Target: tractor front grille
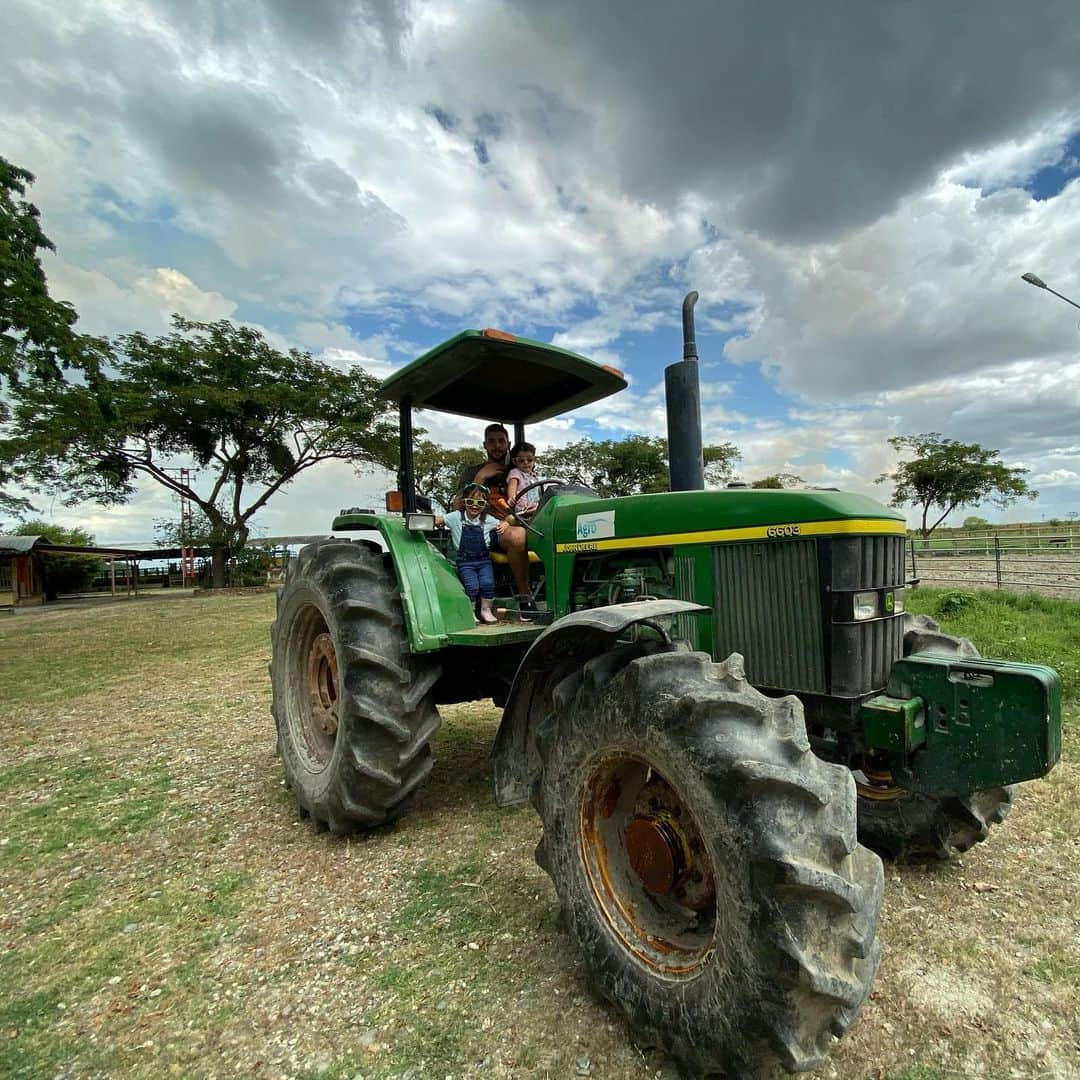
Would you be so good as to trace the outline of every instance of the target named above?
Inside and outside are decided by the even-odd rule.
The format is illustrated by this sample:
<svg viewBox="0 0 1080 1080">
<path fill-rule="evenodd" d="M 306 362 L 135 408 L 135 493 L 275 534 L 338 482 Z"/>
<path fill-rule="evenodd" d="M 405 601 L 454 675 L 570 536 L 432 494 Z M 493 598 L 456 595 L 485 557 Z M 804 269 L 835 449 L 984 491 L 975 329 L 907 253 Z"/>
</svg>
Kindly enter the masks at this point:
<svg viewBox="0 0 1080 1080">
<path fill-rule="evenodd" d="M 757 687 L 855 698 L 884 688 L 893 662 L 903 654 L 903 615 L 860 622 L 831 622 L 831 593 L 898 587 L 904 584 L 904 538 L 895 536 L 842 536 L 719 544 L 714 549 L 714 655 L 720 659 L 736 651 L 744 655 L 748 680 Z"/>
<path fill-rule="evenodd" d="M 905 536 L 841 536 L 829 538 L 831 572 L 826 578 L 833 591 L 870 589 L 904 585 L 904 562 Z"/>
<path fill-rule="evenodd" d="M 807 539 L 720 544 L 714 548 L 715 570 L 714 624 L 715 654 L 720 659 L 737 650 L 745 657 L 747 677 L 754 686 L 822 693 L 826 692 L 826 677 L 817 540 Z"/>
<path fill-rule="evenodd" d="M 884 689 L 893 662 L 902 656 L 904 619 L 902 615 L 856 623 L 833 623 L 829 628 L 830 637 L 829 692 L 835 696 L 856 697 Z M 905 536 L 853 536 L 831 538 L 823 543 L 823 563 L 827 568 L 823 576 L 833 593 L 894 588 L 904 584 Z"/>
<path fill-rule="evenodd" d="M 830 694 L 842 697 L 856 697 L 884 689 L 893 663 L 902 656 L 904 619 L 902 615 L 858 623 L 832 624 L 831 632 Z"/>
</svg>

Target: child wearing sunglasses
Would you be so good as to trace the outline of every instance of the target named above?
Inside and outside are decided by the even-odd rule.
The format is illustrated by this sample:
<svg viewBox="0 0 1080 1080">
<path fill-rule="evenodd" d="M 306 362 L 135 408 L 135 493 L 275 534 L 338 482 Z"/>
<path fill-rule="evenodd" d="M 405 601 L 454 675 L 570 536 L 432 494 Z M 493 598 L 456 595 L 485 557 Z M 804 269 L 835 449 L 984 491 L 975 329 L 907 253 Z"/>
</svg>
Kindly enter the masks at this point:
<svg viewBox="0 0 1080 1080">
<path fill-rule="evenodd" d="M 485 624 L 495 624 L 497 620 L 494 609 L 495 581 L 489 553 L 491 538 L 497 527 L 499 521 L 487 512 L 489 491 L 483 484 L 473 483 L 463 489 L 463 509 L 450 512 L 440 521 L 448 528 L 457 551 L 457 571 L 467 594 L 474 605 L 474 618 Z"/>
<path fill-rule="evenodd" d="M 509 505 L 518 518 L 531 518 L 539 506 L 540 492 L 538 488 L 527 489 L 538 480 L 535 446 L 528 442 L 518 442 L 510 452 L 513 467 L 508 474 L 506 498 Z M 521 491 L 525 492 L 524 497 L 519 496 Z"/>
</svg>

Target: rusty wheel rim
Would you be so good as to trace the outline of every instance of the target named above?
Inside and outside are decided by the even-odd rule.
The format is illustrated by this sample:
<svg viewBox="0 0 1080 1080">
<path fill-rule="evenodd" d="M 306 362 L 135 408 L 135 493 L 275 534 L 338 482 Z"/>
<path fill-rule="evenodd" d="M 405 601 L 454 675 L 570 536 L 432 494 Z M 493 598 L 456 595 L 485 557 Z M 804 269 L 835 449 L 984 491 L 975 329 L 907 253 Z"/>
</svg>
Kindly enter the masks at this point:
<svg viewBox="0 0 1080 1080">
<path fill-rule="evenodd" d="M 596 760 L 589 770 L 579 798 L 580 850 L 588 884 L 604 921 L 629 952 L 649 968 L 669 977 L 693 977 L 715 952 L 717 933 L 717 880 L 714 865 L 696 818 L 676 788 L 642 756 L 625 752 Z"/>
<path fill-rule="evenodd" d="M 293 648 L 295 678 L 289 720 L 310 767 L 317 772 L 325 767 L 333 754 L 339 723 L 338 663 L 334 642 L 322 613 L 312 605 L 308 605 L 296 620 Z"/>
<path fill-rule="evenodd" d="M 909 794 L 906 790 L 895 785 L 889 769 L 869 759 L 864 759 L 862 768 L 853 771 L 857 794 L 862 798 L 878 802 L 893 801 L 905 797 Z"/>
</svg>

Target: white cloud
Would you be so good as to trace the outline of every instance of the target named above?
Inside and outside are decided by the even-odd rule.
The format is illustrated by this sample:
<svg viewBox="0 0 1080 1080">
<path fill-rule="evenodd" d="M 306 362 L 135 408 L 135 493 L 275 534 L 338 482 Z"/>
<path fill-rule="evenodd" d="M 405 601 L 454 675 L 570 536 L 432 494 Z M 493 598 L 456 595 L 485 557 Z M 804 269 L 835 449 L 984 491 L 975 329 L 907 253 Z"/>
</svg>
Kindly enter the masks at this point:
<svg viewBox="0 0 1080 1080">
<path fill-rule="evenodd" d="M 972 185 L 988 189 L 1022 184 L 1039 169 L 1057 163 L 1065 156 L 1066 145 L 1076 126 L 1076 118 L 1073 113 L 1054 118 L 1044 126 L 1017 137 L 1009 138 L 961 155 L 961 161 L 944 171 L 944 178 L 951 182 Z"/>
<path fill-rule="evenodd" d="M 80 314 L 79 328 L 85 332 L 108 335 L 137 330 L 155 334 L 169 330 L 171 314 L 176 313 L 195 321 L 211 321 L 228 318 L 235 313 L 238 304 L 215 291 L 205 291 L 183 273 L 175 268 L 161 267 L 143 270 L 119 259 L 105 265 L 103 269 L 85 270 L 58 257 L 48 259 L 47 269 L 52 295 L 73 303 Z"/>
<path fill-rule="evenodd" d="M 1037 474 L 1033 479 L 1033 483 L 1042 487 L 1055 487 L 1063 485 L 1075 485 L 1080 484 L 1080 473 L 1065 469 L 1056 469 L 1050 472 Z"/>
<path fill-rule="evenodd" d="M 165 332 L 172 310 L 199 320 L 233 317 L 265 328 L 275 346 L 300 345 L 340 367 L 356 362 L 380 377 L 417 355 L 451 323 L 556 329 L 556 342 L 627 370 L 631 390 L 531 432 L 545 445 L 580 437 L 586 421 L 604 435 L 666 432 L 658 363 L 635 360 L 634 336 L 675 322 L 685 288 L 700 289 L 699 339 L 738 333 L 726 356 L 761 366 L 796 408 L 781 419 L 735 397 L 727 364 L 703 351 L 705 441 L 733 440 L 743 448 L 745 476 L 785 470 L 882 494 L 871 479 L 890 464 L 889 434 L 936 429 L 992 445 L 1047 477 L 1078 469 L 1077 323 L 1058 301 L 1017 281 L 1029 269 L 1069 294 L 1080 235 L 1080 180 L 1041 203 L 1015 185 L 1063 157 L 1080 119 L 1069 3 L 1053 0 L 1037 20 L 1017 5 L 964 24 L 931 0 L 886 11 L 879 5 L 844 6 L 843 20 L 785 5 L 689 5 L 675 10 L 596 3 L 445 0 L 304 5 L 48 4 L 14 0 L 0 54 L 5 155 L 39 174 L 33 193 L 60 254 L 46 263 L 55 294 L 74 300 L 86 330 Z M 442 443 L 479 445 L 482 423 L 427 414 L 422 421 Z"/>
<path fill-rule="evenodd" d="M 980 395 L 995 392 L 998 367 L 1026 362 L 1023 374 L 1042 388 L 1063 376 L 1065 396 L 1072 392 L 1080 339 L 1075 322 L 1059 303 L 1018 281 L 1021 271 L 1033 265 L 1055 280 L 1067 278 L 1080 232 L 1080 182 L 1073 182 L 1053 200 L 1037 202 L 1017 190 L 988 195 L 945 182 L 907 200 L 896 212 L 831 244 L 800 248 L 771 244 L 754 237 L 740 238 L 762 298 L 749 334 L 728 344 L 727 354 L 736 361 L 760 360 L 783 388 L 817 400 L 889 394 L 900 404 L 908 387 L 915 397 L 930 396 L 939 415 L 945 402 L 951 412 L 980 411 Z M 991 373 L 981 384 L 967 384 L 963 379 L 977 372 Z M 909 409 L 903 423 L 922 423 Z M 1011 379 L 1009 389 L 1031 394 Z"/>
</svg>

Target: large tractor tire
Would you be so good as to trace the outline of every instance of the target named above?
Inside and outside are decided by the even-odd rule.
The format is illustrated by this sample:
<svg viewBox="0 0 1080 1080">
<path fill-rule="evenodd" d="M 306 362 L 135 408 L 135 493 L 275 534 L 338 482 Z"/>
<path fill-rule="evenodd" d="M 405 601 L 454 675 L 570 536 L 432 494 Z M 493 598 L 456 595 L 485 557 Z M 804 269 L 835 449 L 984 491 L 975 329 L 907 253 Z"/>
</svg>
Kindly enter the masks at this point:
<svg viewBox="0 0 1080 1080">
<path fill-rule="evenodd" d="M 856 843 L 855 788 L 848 769 L 820 761 L 809 749 L 800 702 L 793 698 L 767 699 L 747 684 L 739 655 L 715 665 L 707 654 L 620 646 L 562 680 L 553 692 L 554 710 L 537 731 L 542 770 L 533 797 L 545 830 L 536 857 L 555 883 L 569 929 L 582 949 L 595 987 L 624 1013 L 637 1040 L 662 1047 L 688 1071 L 759 1077 L 780 1064 L 794 1072 L 820 1066 L 833 1037 L 845 1032 L 868 993 L 880 959 L 876 929 L 883 888 L 882 862 Z"/>
<path fill-rule="evenodd" d="M 429 745 L 441 722 L 431 692 L 441 672 L 437 665 L 410 654 L 396 581 L 382 554 L 367 544 L 334 539 L 306 546 L 290 566 L 285 585 L 278 596 L 277 617 L 271 629 L 273 708 L 286 781 L 296 796 L 301 811 L 319 826 L 337 834 L 375 827 L 399 817 L 434 763 Z"/>
<path fill-rule="evenodd" d="M 890 774 L 869 764 L 857 773 L 859 840 L 889 859 L 949 859 L 954 849 L 963 852 L 987 838 L 991 827 L 1005 820 L 1014 798 L 1015 785 L 996 787 L 962 796 L 938 797 L 907 791 L 892 784 Z M 927 615 L 905 615 L 904 656 L 924 653 L 960 657 L 979 657 L 979 652 L 970 640 L 945 634 L 938 623 Z"/>
</svg>

